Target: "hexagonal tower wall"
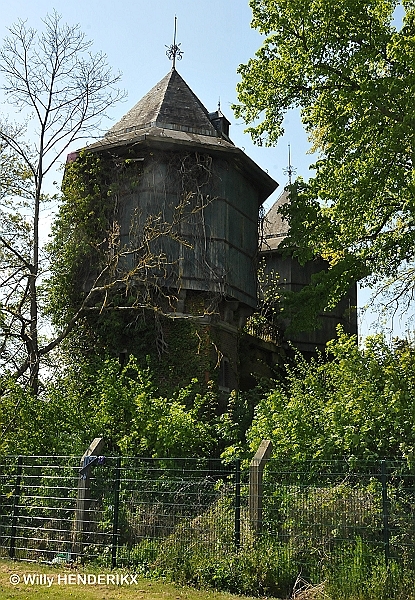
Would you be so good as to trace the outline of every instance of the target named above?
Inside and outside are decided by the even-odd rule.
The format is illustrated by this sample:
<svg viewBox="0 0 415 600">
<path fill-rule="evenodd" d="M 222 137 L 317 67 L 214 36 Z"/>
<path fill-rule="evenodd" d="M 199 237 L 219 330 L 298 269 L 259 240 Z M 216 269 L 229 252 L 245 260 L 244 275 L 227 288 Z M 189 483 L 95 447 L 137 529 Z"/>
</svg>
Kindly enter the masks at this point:
<svg viewBox="0 0 415 600">
<path fill-rule="evenodd" d="M 233 145 L 228 135 L 229 123 L 219 110 L 210 114 L 174 68 L 160 81 L 117 123 L 108 132 L 102 140 L 88 147 L 90 151 L 105 153 L 137 163 L 139 175 L 129 189 L 124 189 L 118 203 L 118 217 L 121 229 L 121 238 L 125 243 L 131 234 L 133 215 L 139 214 L 138 220 L 143 224 L 151 215 L 160 214 L 166 220 L 173 220 L 176 208 L 187 202 L 191 207 L 188 217 L 183 219 L 180 232 L 184 244 L 165 238 L 159 249 L 169 255 L 171 267 L 165 278 L 165 285 L 180 289 L 181 301 L 173 308 L 177 312 L 193 312 L 184 301 L 187 292 L 204 292 L 216 297 L 216 306 L 223 302 L 236 302 L 239 316 L 249 314 L 256 306 L 256 263 L 258 247 L 258 208 L 276 188 L 278 184 L 241 150 Z M 227 320 L 222 309 L 222 317 Z"/>
</svg>

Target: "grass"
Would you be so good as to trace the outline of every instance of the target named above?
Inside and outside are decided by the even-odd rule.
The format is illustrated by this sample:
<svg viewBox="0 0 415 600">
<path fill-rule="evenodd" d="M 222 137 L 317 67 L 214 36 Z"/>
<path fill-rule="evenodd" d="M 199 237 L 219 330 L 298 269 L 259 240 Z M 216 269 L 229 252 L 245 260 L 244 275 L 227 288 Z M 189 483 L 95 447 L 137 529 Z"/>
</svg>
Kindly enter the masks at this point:
<svg viewBox="0 0 415 600">
<path fill-rule="evenodd" d="M 0 600 L 45 600 L 64 600 L 71 598 L 78 600 L 127 600 L 131 599 L 140 600 L 235 600 L 239 597 L 230 594 L 208 591 L 201 591 L 190 588 L 180 587 L 161 581 L 137 578 L 137 583 L 130 585 L 114 585 L 110 583 L 104 585 L 64 584 L 64 577 L 72 575 L 72 580 L 76 580 L 77 575 L 86 576 L 90 573 L 92 582 L 99 574 L 108 575 L 114 574 L 131 576 L 133 571 L 111 571 L 101 568 L 99 570 L 80 566 L 78 569 L 72 569 L 62 566 L 51 566 L 18 562 L 0 558 Z M 42 582 L 47 581 L 45 576 L 53 577 L 54 581 L 50 587 L 45 583 L 40 583 L 39 578 L 35 584 L 23 583 L 24 576 L 38 574 L 43 577 Z M 13 575 L 20 577 L 20 583 L 13 586 L 9 579 Z M 61 583 L 57 583 L 59 575 Z"/>
<path fill-rule="evenodd" d="M 44 565 L 36 563 L 20 562 L 0 558 L 0 600 L 64 600 L 69 599 L 82 600 L 228 600 L 259 600 L 252 598 L 208 590 L 198 590 L 190 587 L 180 586 L 160 580 L 137 577 L 133 585 L 95 584 L 76 584 L 64 583 L 65 576 L 76 582 L 78 576 L 96 578 L 100 575 L 104 577 L 116 575 L 130 578 L 134 575 L 134 570 L 119 570 L 111 571 L 102 567 L 82 566 L 73 569 L 63 565 Z M 346 590 L 343 583 L 332 586 L 323 583 L 313 586 L 299 576 L 290 596 L 290 600 L 391 600 L 415 600 L 415 596 L 411 586 L 401 584 L 402 592 L 387 594 L 384 578 L 380 573 L 378 578 L 372 578 L 366 590 Z M 33 584 L 25 582 L 23 577 L 36 574 L 38 578 Z M 13 576 L 18 576 L 21 581 L 14 586 L 9 579 Z M 53 585 L 48 586 L 46 577 L 53 578 Z M 278 600 L 269 596 L 264 600 Z M 57 583 L 60 576 L 61 583 Z"/>
</svg>

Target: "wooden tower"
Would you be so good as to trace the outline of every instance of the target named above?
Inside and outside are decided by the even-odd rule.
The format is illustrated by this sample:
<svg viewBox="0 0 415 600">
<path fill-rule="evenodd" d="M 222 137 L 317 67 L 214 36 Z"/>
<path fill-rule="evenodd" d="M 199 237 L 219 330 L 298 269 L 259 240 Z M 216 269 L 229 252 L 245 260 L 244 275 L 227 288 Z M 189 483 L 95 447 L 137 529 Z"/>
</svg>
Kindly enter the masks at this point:
<svg viewBox="0 0 415 600">
<path fill-rule="evenodd" d="M 160 308 L 175 319 L 191 319 L 213 332 L 220 386 L 225 390 L 238 387 L 238 332 L 248 316 L 255 310 L 257 302 L 258 217 L 261 205 L 276 188 L 278 184 L 240 149 L 233 144 L 229 136 L 229 122 L 219 109 L 210 114 L 174 68 L 158 83 L 98 142 L 88 146 L 87 150 L 96 153 L 120 167 L 120 181 L 110 187 L 116 209 L 115 218 L 119 228 L 121 242 L 127 245 L 133 236 L 142 235 L 149 222 L 176 222 L 173 235 L 158 236 L 152 243 L 154 253 L 164 257 L 163 269 L 159 265 L 148 269 L 148 281 L 152 280 L 165 301 Z M 123 268 L 133 267 L 137 257 L 131 254 Z"/>
</svg>

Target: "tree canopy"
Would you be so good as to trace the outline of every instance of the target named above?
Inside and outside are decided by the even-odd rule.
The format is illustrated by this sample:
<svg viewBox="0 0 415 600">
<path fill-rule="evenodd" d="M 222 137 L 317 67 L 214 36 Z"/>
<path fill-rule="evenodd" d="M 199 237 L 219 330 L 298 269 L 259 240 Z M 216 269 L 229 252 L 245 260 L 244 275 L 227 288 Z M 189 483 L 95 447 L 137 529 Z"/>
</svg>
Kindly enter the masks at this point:
<svg viewBox="0 0 415 600">
<path fill-rule="evenodd" d="M 332 269 L 314 285 L 323 306 L 332 306 L 347 290 L 351 282 L 364 278 L 369 285 L 394 282 L 394 299 L 407 293 L 411 296 L 414 285 L 413 265 L 415 250 L 415 182 L 414 177 L 415 121 L 415 4 L 410 0 L 402 3 L 403 23 L 401 29 L 394 26 L 394 13 L 399 3 L 391 0 L 251 0 L 253 15 L 252 26 L 267 37 L 253 59 L 238 68 L 242 78 L 238 87 L 239 103 L 235 108 L 237 115 L 250 125 L 248 129 L 256 143 L 275 144 L 283 132 L 283 118 L 290 108 L 299 108 L 304 126 L 318 155 L 314 168 L 315 176 L 307 183 L 299 182 L 293 187 L 291 203 L 286 206 L 285 214 L 291 223 L 291 232 L 285 243 L 304 261 L 317 254 L 328 260 Z"/>
</svg>

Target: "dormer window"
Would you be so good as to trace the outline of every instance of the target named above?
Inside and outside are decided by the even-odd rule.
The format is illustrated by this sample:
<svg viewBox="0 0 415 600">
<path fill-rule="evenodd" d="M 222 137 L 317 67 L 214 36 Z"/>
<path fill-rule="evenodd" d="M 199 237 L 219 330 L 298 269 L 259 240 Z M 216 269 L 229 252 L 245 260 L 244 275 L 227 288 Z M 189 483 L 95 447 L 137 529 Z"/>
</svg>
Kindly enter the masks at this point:
<svg viewBox="0 0 415 600">
<path fill-rule="evenodd" d="M 223 114 L 219 108 L 218 110 L 209 114 L 209 118 L 212 124 L 219 133 L 224 134 L 228 139 L 229 135 L 229 131 L 230 123 L 227 119 Z"/>
</svg>

